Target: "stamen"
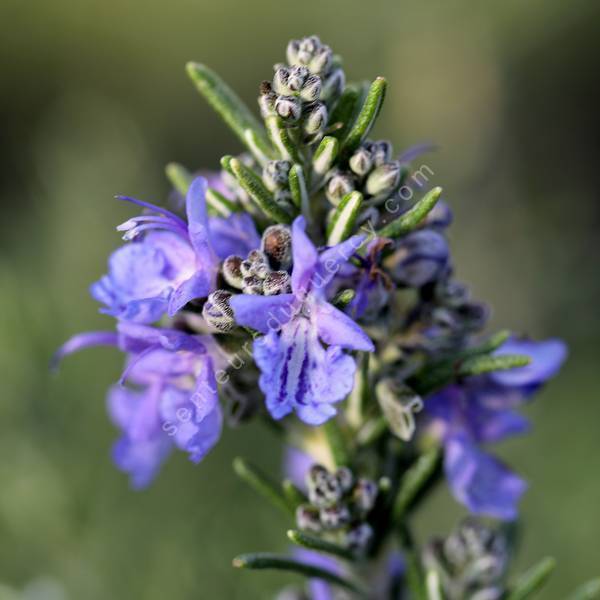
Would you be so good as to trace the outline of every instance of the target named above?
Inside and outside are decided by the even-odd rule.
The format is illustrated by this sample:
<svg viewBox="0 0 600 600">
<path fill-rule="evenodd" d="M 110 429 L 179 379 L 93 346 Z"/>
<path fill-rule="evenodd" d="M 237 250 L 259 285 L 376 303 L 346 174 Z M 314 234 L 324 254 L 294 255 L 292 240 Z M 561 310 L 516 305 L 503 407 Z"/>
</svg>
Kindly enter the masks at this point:
<svg viewBox="0 0 600 600">
<path fill-rule="evenodd" d="M 159 214 L 169 218 L 179 223 L 183 227 L 187 229 L 187 223 L 182 219 L 174 213 L 168 210 L 153 204 L 127 196 L 118 195 L 114 198 L 124 201 L 129 202 L 148 209 Z"/>
</svg>

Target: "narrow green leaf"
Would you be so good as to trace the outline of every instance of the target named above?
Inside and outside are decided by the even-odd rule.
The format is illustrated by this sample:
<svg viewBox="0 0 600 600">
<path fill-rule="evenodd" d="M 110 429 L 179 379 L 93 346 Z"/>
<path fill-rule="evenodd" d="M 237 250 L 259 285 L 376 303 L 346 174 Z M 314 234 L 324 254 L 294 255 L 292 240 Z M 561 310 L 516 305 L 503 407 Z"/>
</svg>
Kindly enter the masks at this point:
<svg viewBox="0 0 600 600">
<path fill-rule="evenodd" d="M 354 560 L 355 556 L 352 551 L 337 544 L 323 540 L 315 536 L 310 535 L 298 530 L 288 530 L 287 537 L 294 543 L 300 546 L 339 557 L 348 560 Z"/>
<path fill-rule="evenodd" d="M 331 454 L 336 466 L 348 466 L 350 463 L 348 452 L 347 442 L 339 423 L 335 418 L 330 419 L 322 426 L 328 443 Z"/>
<path fill-rule="evenodd" d="M 523 355 L 502 355 L 498 356 L 486 355 L 482 355 L 465 359 L 459 366 L 458 371 L 458 376 L 473 376 L 496 371 L 507 370 L 520 367 L 527 366 L 531 360 L 529 356 Z"/>
<path fill-rule="evenodd" d="M 358 367 L 356 371 L 354 385 L 348 399 L 347 404 L 346 417 L 349 424 L 357 432 L 356 439 L 359 445 L 362 445 L 362 440 L 360 436 L 362 429 L 360 429 L 365 421 L 364 414 L 366 405 L 368 406 L 372 391 L 370 387 L 369 369 L 370 353 L 363 352 L 358 357 Z M 341 290 L 332 301 L 336 307 L 341 308 L 335 302 L 338 297 L 342 309 L 344 300 L 343 295 L 351 291 L 353 300 L 355 294 L 354 290 Z M 385 420 L 384 425 L 383 431 L 385 431 Z"/>
<path fill-rule="evenodd" d="M 339 142 L 335 137 L 329 136 L 325 136 L 321 141 L 313 156 L 312 163 L 313 170 L 317 175 L 322 176 L 326 174 L 333 166 L 337 158 L 339 151 Z"/>
<path fill-rule="evenodd" d="M 207 205 L 217 213 L 227 218 L 233 212 L 238 211 L 240 207 L 213 188 L 208 188 L 206 194 Z"/>
<path fill-rule="evenodd" d="M 298 208 L 309 223 L 310 223 L 310 211 L 309 198 L 307 188 L 306 181 L 302 167 L 295 163 L 291 168 L 288 176 L 288 180 L 293 203 Z"/>
<path fill-rule="evenodd" d="M 199 63 L 189 62 L 186 66 L 187 72 L 197 89 L 205 98 L 211 106 L 222 118 L 244 144 L 248 143 L 245 131 L 252 130 L 255 134 L 254 141 L 256 145 L 263 153 L 268 154 L 270 150 L 269 145 L 262 126 L 253 114 L 237 95 L 216 73 L 206 66 Z"/>
<path fill-rule="evenodd" d="M 184 196 L 186 196 L 189 187 L 193 179 L 192 174 L 182 165 L 176 162 L 168 163 L 165 168 L 166 175 L 170 182 L 177 191 Z"/>
<path fill-rule="evenodd" d="M 282 483 L 282 487 L 283 493 L 288 502 L 289 506 L 295 511 L 299 505 L 306 503 L 307 499 L 304 493 L 289 479 L 285 479 Z"/>
<path fill-rule="evenodd" d="M 556 567 L 556 562 L 554 558 L 548 557 L 543 559 L 536 565 L 524 573 L 516 582 L 507 596 L 506 600 L 523 600 L 531 598 L 543 587 Z"/>
<path fill-rule="evenodd" d="M 479 345 L 474 347 L 465 349 L 460 355 L 460 357 L 465 358 L 469 356 L 472 356 L 484 354 L 488 354 L 496 350 L 506 342 L 512 334 L 509 330 L 501 330 L 491 336 Z"/>
<path fill-rule="evenodd" d="M 327 227 L 327 246 L 333 246 L 338 244 L 348 238 L 353 231 L 363 200 L 363 195 L 357 191 L 353 191 L 343 197 L 336 209 Z"/>
<path fill-rule="evenodd" d="M 388 429 L 387 421 L 382 415 L 369 420 L 361 427 L 356 436 L 356 440 L 359 446 L 366 446 L 370 445 L 379 439 Z"/>
<path fill-rule="evenodd" d="M 400 484 L 394 507 L 394 518 L 397 523 L 401 521 L 411 506 L 415 499 L 428 483 L 438 468 L 441 458 L 441 452 L 438 447 L 434 447 L 422 454 L 410 468 L 405 472 Z"/>
<path fill-rule="evenodd" d="M 268 500 L 275 506 L 283 511 L 288 515 L 294 511 L 281 491 L 280 486 L 261 470 L 254 465 L 238 456 L 233 462 L 233 466 L 235 473 L 258 493 Z"/>
<path fill-rule="evenodd" d="M 381 109 L 384 100 L 387 83 L 384 78 L 378 77 L 371 85 L 367 94 L 365 101 L 355 122 L 342 143 L 342 153 L 347 157 L 354 152 L 368 135 Z"/>
<path fill-rule="evenodd" d="M 392 238 L 402 236 L 408 234 L 418 226 L 437 203 L 442 193 L 442 188 L 436 187 L 431 190 L 422 198 L 409 210 L 396 219 L 392 221 L 379 230 L 378 236 Z"/>
<path fill-rule="evenodd" d="M 252 129 L 246 129 L 244 132 L 244 138 L 247 146 L 260 165 L 263 166 L 270 160 L 274 160 L 275 156 L 271 148 L 264 148 L 264 140 Z"/>
<path fill-rule="evenodd" d="M 260 177 L 251 169 L 247 167 L 238 159 L 234 158 L 229 160 L 228 165 L 232 173 L 236 178 L 240 185 L 267 216 L 277 222 L 289 224 L 293 218 L 282 208 L 276 203 L 272 196 L 263 183 Z"/>
<path fill-rule="evenodd" d="M 600 598 L 600 578 L 596 578 L 584 584 L 579 587 L 569 596 L 568 600 L 592 600 Z"/>
<path fill-rule="evenodd" d="M 230 155 L 226 155 L 221 158 L 220 162 L 222 169 L 229 173 L 230 175 L 234 176 L 231 166 L 231 161 L 234 157 Z"/>
<path fill-rule="evenodd" d="M 331 135 L 338 139 L 344 139 L 353 124 L 353 120 L 358 108 L 358 103 L 360 96 L 359 90 L 354 86 L 347 86 L 335 106 L 331 114 L 328 125 L 329 129 L 333 129 Z"/>
<path fill-rule="evenodd" d="M 425 578 L 420 557 L 420 552 L 416 546 L 412 535 L 407 526 L 400 526 L 399 532 L 402 554 L 405 558 L 406 568 L 405 574 L 406 586 L 410 592 L 411 599 L 418 600 L 429 600 L 425 586 Z"/>
<path fill-rule="evenodd" d="M 355 290 L 351 289 L 344 289 L 337 293 L 331 302 L 336 308 L 343 309 L 351 303 L 354 298 L 356 294 Z"/>
<path fill-rule="evenodd" d="M 273 145 L 280 155 L 282 159 L 290 161 L 294 163 L 301 163 L 302 161 L 297 148 L 290 136 L 289 131 L 282 119 L 277 116 L 269 116 L 265 121 L 269 137 Z"/>
<path fill-rule="evenodd" d="M 426 574 L 426 582 L 427 594 L 428 600 L 443 600 L 441 585 L 439 574 L 435 571 L 428 571 Z"/>
<path fill-rule="evenodd" d="M 270 569 L 287 571 L 313 578 L 321 579 L 330 583 L 346 589 L 365 597 L 366 593 L 359 585 L 351 580 L 326 569 L 312 565 L 304 563 L 298 560 L 281 555 L 269 553 L 254 553 L 250 554 L 242 554 L 233 559 L 233 566 L 237 568 L 252 569 L 260 569 L 258 570 Z"/>
</svg>

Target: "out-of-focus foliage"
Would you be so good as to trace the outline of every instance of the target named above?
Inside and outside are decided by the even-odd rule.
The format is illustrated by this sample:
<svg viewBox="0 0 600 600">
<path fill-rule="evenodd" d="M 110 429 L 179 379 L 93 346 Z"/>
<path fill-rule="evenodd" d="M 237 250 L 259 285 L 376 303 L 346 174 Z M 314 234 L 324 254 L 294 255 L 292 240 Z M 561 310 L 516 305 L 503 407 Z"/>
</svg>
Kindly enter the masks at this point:
<svg viewBox="0 0 600 600">
<path fill-rule="evenodd" d="M 118 356 L 106 349 L 71 358 L 58 380 L 47 373 L 47 361 L 55 347 L 76 330 L 109 326 L 87 296 L 87 285 L 103 272 L 106 254 L 120 241 L 113 227 L 131 213 L 111 199 L 116 192 L 162 201 L 169 191 L 161 171 L 168 160 L 210 169 L 235 141 L 190 86 L 182 66 L 191 58 L 215 67 L 252 104 L 260 81 L 271 76 L 272 56 L 283 55 L 287 39 L 314 32 L 346 58 L 351 79 L 370 77 L 375 70 L 388 78 L 390 89 L 380 127 L 394 137 L 396 147 L 434 139 L 442 148 L 424 160 L 434 172 L 432 184 L 442 183 L 457 216 L 452 242 L 461 277 L 495 305 L 497 322 L 542 338 L 550 334 L 566 338 L 572 355 L 563 374 L 530 410 L 537 429 L 532 436 L 505 446 L 531 484 L 522 509 L 527 526 L 520 566 L 530 565 L 539 555 L 553 553 L 560 565 L 548 591 L 556 599 L 597 571 L 599 482 L 597 475 L 599 405 L 598 361 L 600 284 L 597 275 L 598 222 L 597 181 L 600 84 L 600 6 L 591 2 L 532 1 L 499 3 L 335 0 L 280 3 L 241 0 L 104 3 L 60 0 L 28 3 L 4 0 L 0 8 L 1 113 L 0 330 L 0 578 L 5 596 L 31 599 L 170 598 L 262 598 L 283 580 L 277 576 L 258 578 L 230 571 L 229 558 L 245 546 L 284 549 L 283 525 L 269 526 L 276 517 L 230 474 L 231 457 L 241 451 L 274 470 L 274 436 L 258 425 L 235 433 L 198 468 L 179 455 L 150 490 L 135 494 L 110 463 L 108 449 L 115 435 L 104 411 L 104 390 L 119 374 Z M 422 532 L 446 532 L 459 510 L 441 494 L 421 521 Z"/>
</svg>

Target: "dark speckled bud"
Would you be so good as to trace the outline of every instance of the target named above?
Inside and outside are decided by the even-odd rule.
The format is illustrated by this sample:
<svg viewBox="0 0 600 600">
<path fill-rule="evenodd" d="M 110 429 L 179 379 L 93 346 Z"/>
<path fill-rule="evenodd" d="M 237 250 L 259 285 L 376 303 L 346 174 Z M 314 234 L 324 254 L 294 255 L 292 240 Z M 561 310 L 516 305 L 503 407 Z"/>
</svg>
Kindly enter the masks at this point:
<svg viewBox="0 0 600 600">
<path fill-rule="evenodd" d="M 290 268 L 292 260 L 291 239 L 291 233 L 289 227 L 282 225 L 274 225 L 267 228 L 264 232 L 262 237 L 261 246 L 262 251 L 268 258 L 271 268 L 275 270 L 286 270 Z"/>
<path fill-rule="evenodd" d="M 365 550 L 373 536 L 373 531 L 370 525 L 366 523 L 361 523 L 349 531 L 346 539 L 348 547 L 354 550 L 361 551 Z"/>
<path fill-rule="evenodd" d="M 285 271 L 272 271 L 267 274 L 263 281 L 263 291 L 264 295 L 275 295 L 285 293 L 289 293 L 291 290 L 291 279 L 289 274 Z"/>
<path fill-rule="evenodd" d="M 378 489 L 376 483 L 368 479 L 360 478 L 356 484 L 353 491 L 353 499 L 356 507 L 361 513 L 366 514 L 373 509 L 377 497 Z"/>
<path fill-rule="evenodd" d="M 318 533 L 322 531 L 323 527 L 322 527 L 318 510 L 312 507 L 305 505 L 300 505 L 296 511 L 296 522 L 299 529 Z"/>
<path fill-rule="evenodd" d="M 205 320 L 212 326 L 222 332 L 228 332 L 234 327 L 234 314 L 229 302 L 232 294 L 224 290 L 217 290 L 209 295 L 203 307 L 202 314 Z"/>
<path fill-rule="evenodd" d="M 319 512 L 321 523 L 325 529 L 338 529 L 348 524 L 352 518 L 347 507 L 343 505 L 335 505 L 321 508 Z"/>
<path fill-rule="evenodd" d="M 242 289 L 243 285 L 243 275 L 241 270 L 242 258 L 238 256 L 233 255 L 226 258 L 223 263 L 222 268 L 223 277 L 229 285 L 238 289 Z"/>
<path fill-rule="evenodd" d="M 347 467 L 340 467 L 336 470 L 335 475 L 338 481 L 343 492 L 345 493 L 351 490 L 354 482 L 354 477 L 352 471 Z"/>
</svg>

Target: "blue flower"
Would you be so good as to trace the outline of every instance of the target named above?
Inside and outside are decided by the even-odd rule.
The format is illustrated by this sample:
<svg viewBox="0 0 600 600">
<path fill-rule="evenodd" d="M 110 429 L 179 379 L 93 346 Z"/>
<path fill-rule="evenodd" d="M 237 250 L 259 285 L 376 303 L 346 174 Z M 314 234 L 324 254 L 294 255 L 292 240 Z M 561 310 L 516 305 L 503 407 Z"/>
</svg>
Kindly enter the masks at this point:
<svg viewBox="0 0 600 600">
<path fill-rule="evenodd" d="M 394 253 L 386 262 L 392 277 L 399 284 L 412 287 L 421 287 L 442 277 L 447 271 L 449 267 L 449 249 L 448 244 L 444 236 L 434 229 L 422 229 L 413 232 L 400 240 Z"/>
<path fill-rule="evenodd" d="M 130 219 L 117 228 L 125 232 L 124 239 L 133 241 L 114 252 L 110 258 L 108 273 L 90 287 L 92 296 L 106 306 L 104 312 L 120 319 L 141 323 L 154 323 L 167 312 L 172 316 L 192 299 L 205 297 L 215 289 L 219 261 L 233 252 L 246 253 L 257 246 L 260 241 L 251 217 L 245 214 L 234 214 L 227 218 L 208 217 L 205 197 L 207 180 L 199 176 L 191 183 L 186 199 L 187 222 L 172 212 L 141 201 L 126 197 L 120 198 L 146 208 L 152 213 Z"/>
<path fill-rule="evenodd" d="M 566 346 L 559 340 L 536 342 L 512 338 L 505 343 L 495 354 L 528 354 L 532 360 L 528 366 L 469 379 L 459 384 L 449 386 L 427 399 L 425 405 L 433 429 L 442 440 L 445 451 L 444 466 L 449 485 L 456 499 L 468 507 L 471 512 L 508 520 L 516 518 L 518 501 L 526 488 L 526 483 L 499 461 L 481 449 L 481 445 L 496 442 L 529 431 L 529 421 L 513 410 L 527 399 L 545 382 L 556 374 L 566 357 Z"/>
<path fill-rule="evenodd" d="M 373 351 L 374 347 L 368 336 L 351 318 L 331 305 L 326 299 L 326 288 L 340 269 L 352 256 L 363 241 L 363 236 L 355 236 L 336 246 L 319 253 L 305 233 L 305 221 L 299 216 L 292 225 L 293 270 L 291 275 L 292 293 L 273 296 L 237 295 L 231 298 L 230 303 L 238 323 L 256 330 L 265 335 L 254 341 L 254 359 L 262 373 L 258 384 L 266 397 L 266 405 L 273 418 L 279 419 L 295 410 L 301 420 L 310 425 L 320 425 L 337 413 L 334 404 L 345 398 L 352 389 L 355 363 L 352 357 L 345 353 L 343 349 Z"/>
<path fill-rule="evenodd" d="M 95 332 L 78 335 L 67 342 L 57 353 L 58 358 L 84 348 L 101 344 L 115 346 L 128 353 L 128 363 L 122 377 L 122 383 L 113 387 L 108 393 L 108 409 L 113 422 L 121 431 L 121 436 L 112 449 L 113 459 L 118 468 L 130 475 L 132 486 L 138 490 L 150 484 L 174 446 L 186 452 L 194 463 L 200 462 L 220 438 L 222 427 L 222 414 L 218 399 L 213 363 L 219 359 L 211 337 L 191 335 L 175 330 L 159 329 L 139 324 L 120 322 L 117 333 Z"/>
</svg>

